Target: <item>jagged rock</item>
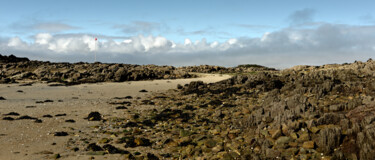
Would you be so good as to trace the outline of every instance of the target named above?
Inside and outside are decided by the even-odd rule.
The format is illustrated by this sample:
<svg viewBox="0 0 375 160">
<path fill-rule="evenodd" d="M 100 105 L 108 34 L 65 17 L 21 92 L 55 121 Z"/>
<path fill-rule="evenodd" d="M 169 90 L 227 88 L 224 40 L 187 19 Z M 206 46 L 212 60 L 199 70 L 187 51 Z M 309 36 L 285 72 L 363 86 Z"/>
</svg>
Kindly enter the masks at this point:
<svg viewBox="0 0 375 160">
<path fill-rule="evenodd" d="M 326 113 L 322 116 L 324 117 L 319 118 L 317 121 L 316 125 L 321 125 L 336 124 L 340 123 L 340 120 L 343 118 L 337 114 L 331 113 Z"/>
<path fill-rule="evenodd" d="M 125 69 L 124 68 L 120 68 L 115 72 L 114 76 L 114 80 L 117 82 L 121 82 L 125 80 L 126 80 L 127 73 Z"/>
<path fill-rule="evenodd" d="M 342 140 L 341 138 L 342 138 L 341 128 L 337 127 L 330 127 L 322 129 L 319 133 L 318 144 L 318 145 L 322 152 L 327 155 L 328 154 L 332 153 L 334 149 L 340 145 Z"/>
<path fill-rule="evenodd" d="M 199 90 L 198 91 L 199 86 L 203 86 L 204 85 L 203 81 L 192 81 L 194 82 L 190 82 L 188 86 L 184 89 L 184 93 L 187 94 L 197 93 Z"/>
</svg>

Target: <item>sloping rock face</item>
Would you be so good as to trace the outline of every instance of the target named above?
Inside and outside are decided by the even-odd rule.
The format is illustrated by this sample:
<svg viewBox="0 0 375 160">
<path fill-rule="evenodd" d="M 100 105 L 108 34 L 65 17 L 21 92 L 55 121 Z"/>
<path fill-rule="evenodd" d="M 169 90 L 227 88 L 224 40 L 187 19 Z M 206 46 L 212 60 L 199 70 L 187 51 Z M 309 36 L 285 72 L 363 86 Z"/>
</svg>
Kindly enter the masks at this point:
<svg viewBox="0 0 375 160">
<path fill-rule="evenodd" d="M 149 111 L 143 110 L 137 120 L 133 120 L 136 126 L 148 131 L 142 136 L 148 136 L 153 143 L 148 149 L 155 151 L 156 155 L 161 158 L 165 155 L 176 158 L 189 159 L 197 159 L 201 158 L 212 159 L 287 159 L 295 158 L 300 159 L 372 159 L 375 155 L 375 67 L 375 62 L 370 60 L 366 62 L 356 62 L 351 64 L 337 65 L 326 65 L 318 67 L 304 66 L 299 66 L 277 72 L 258 72 L 254 74 L 243 74 L 224 81 L 212 84 L 207 84 L 200 82 L 193 82 L 177 90 L 171 91 L 166 94 L 156 95 L 150 98 L 154 106 Z M 122 121 L 105 125 L 123 126 Z"/>
<path fill-rule="evenodd" d="M 55 63 L 36 61 L 30 61 L 26 58 L 18 58 L 14 56 L 0 56 L 0 83 L 13 83 L 22 80 L 49 81 L 47 82 L 60 82 L 68 84 L 93 83 L 98 82 L 115 82 L 132 81 L 156 79 L 167 79 L 184 78 L 195 77 L 185 71 L 179 70 L 177 68 L 170 66 L 142 65 L 118 64 L 88 63 Z"/>
</svg>

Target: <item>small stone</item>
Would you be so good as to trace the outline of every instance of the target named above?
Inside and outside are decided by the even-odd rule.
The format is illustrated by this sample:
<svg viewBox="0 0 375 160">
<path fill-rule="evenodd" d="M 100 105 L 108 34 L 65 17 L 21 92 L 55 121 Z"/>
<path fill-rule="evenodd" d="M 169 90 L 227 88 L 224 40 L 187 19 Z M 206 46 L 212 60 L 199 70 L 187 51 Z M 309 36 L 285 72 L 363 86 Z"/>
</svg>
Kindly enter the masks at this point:
<svg viewBox="0 0 375 160">
<path fill-rule="evenodd" d="M 290 137 L 282 136 L 278 138 L 275 142 L 275 147 L 278 148 L 284 148 L 288 147 L 289 143 L 291 140 L 291 138 Z"/>
<path fill-rule="evenodd" d="M 91 112 L 86 119 L 88 119 L 90 121 L 100 121 L 101 119 L 101 114 L 98 112 Z"/>
<path fill-rule="evenodd" d="M 67 119 L 69 120 L 65 120 L 65 122 L 71 123 L 75 123 L 75 120 L 71 119 Z"/>
<path fill-rule="evenodd" d="M 271 137 L 274 139 L 276 139 L 282 135 L 281 130 L 275 130 L 277 131 L 273 131 L 273 134 L 271 131 Z"/>
<path fill-rule="evenodd" d="M 101 138 L 103 139 L 99 140 L 99 143 L 106 143 L 110 142 L 110 139 L 106 138 Z"/>
<path fill-rule="evenodd" d="M 298 149 L 296 148 L 289 148 L 287 149 L 286 150 L 286 151 L 281 153 L 282 155 L 287 157 L 293 155 L 297 154 L 298 153 Z"/>
<path fill-rule="evenodd" d="M 186 146 L 186 145 L 191 143 L 192 142 L 191 138 L 187 136 L 188 137 L 183 137 L 179 139 L 179 146 Z"/>
<path fill-rule="evenodd" d="M 91 151 L 103 151 L 103 148 L 102 148 L 94 143 L 90 143 L 86 149 L 86 150 Z"/>
<path fill-rule="evenodd" d="M 40 119 L 37 119 L 33 122 L 37 123 L 41 123 L 44 122 Z"/>
<path fill-rule="evenodd" d="M 55 131 L 54 136 L 67 136 L 68 134 L 69 133 L 65 132 L 61 131 L 63 132 L 56 132 Z"/>
<path fill-rule="evenodd" d="M 139 152 L 134 152 L 134 155 L 141 155 L 141 153 Z"/>
<path fill-rule="evenodd" d="M 5 98 L 0 96 L 0 100 L 7 100 Z"/>
<path fill-rule="evenodd" d="M 177 84 L 177 89 L 182 89 L 184 87 L 180 84 Z"/>
<path fill-rule="evenodd" d="M 306 132 L 305 132 L 301 134 L 300 135 L 298 139 L 299 142 L 309 141 L 310 139 L 310 135 Z"/>
<path fill-rule="evenodd" d="M 4 117 L 1 119 L 11 121 L 16 120 L 14 118 L 10 117 Z"/>
<path fill-rule="evenodd" d="M 291 140 L 291 138 L 289 137 L 283 136 L 279 138 L 278 138 L 275 143 L 276 144 L 285 144 L 290 142 Z"/>
<path fill-rule="evenodd" d="M 224 148 L 220 145 L 218 145 L 214 147 L 213 146 L 212 151 L 216 153 L 222 151 L 223 149 Z"/>
<path fill-rule="evenodd" d="M 268 149 L 267 147 L 266 152 L 266 157 L 268 158 L 272 158 L 279 157 L 281 153 L 280 151 L 272 149 Z"/>
<path fill-rule="evenodd" d="M 212 129 L 214 130 L 210 130 L 210 133 L 214 135 L 219 135 L 220 133 L 221 132 L 217 129 Z"/>
<path fill-rule="evenodd" d="M 142 93 L 149 92 L 147 90 L 143 89 L 138 92 L 144 92 Z"/>
<path fill-rule="evenodd" d="M 295 133 L 291 133 L 290 136 L 292 139 L 298 139 L 298 135 Z"/>
<path fill-rule="evenodd" d="M 123 150 L 119 149 L 109 144 L 104 145 L 103 147 L 105 150 L 106 151 L 110 154 L 127 154 L 130 152 Z"/>
<path fill-rule="evenodd" d="M 192 135 L 191 134 L 191 132 L 187 130 L 181 129 L 180 132 L 180 137 L 184 137 Z"/>
<path fill-rule="evenodd" d="M 209 139 L 205 141 L 204 145 L 209 148 L 211 148 L 215 147 L 217 142 L 215 140 Z"/>
<path fill-rule="evenodd" d="M 144 143 L 141 138 L 137 138 L 133 141 L 135 142 L 137 146 L 142 146 Z"/>
<path fill-rule="evenodd" d="M 306 149 L 314 149 L 315 145 L 315 142 L 313 141 L 307 141 L 303 143 L 302 147 Z"/>
<path fill-rule="evenodd" d="M 54 116 L 48 114 L 47 115 L 43 115 L 42 117 L 51 118 Z"/>
<path fill-rule="evenodd" d="M 62 114 L 56 114 L 55 117 L 67 116 L 65 115 L 68 115 L 64 113 Z"/>
<path fill-rule="evenodd" d="M 256 153 L 260 153 L 261 151 L 261 147 L 260 146 L 256 146 L 254 149 L 255 154 Z"/>
</svg>

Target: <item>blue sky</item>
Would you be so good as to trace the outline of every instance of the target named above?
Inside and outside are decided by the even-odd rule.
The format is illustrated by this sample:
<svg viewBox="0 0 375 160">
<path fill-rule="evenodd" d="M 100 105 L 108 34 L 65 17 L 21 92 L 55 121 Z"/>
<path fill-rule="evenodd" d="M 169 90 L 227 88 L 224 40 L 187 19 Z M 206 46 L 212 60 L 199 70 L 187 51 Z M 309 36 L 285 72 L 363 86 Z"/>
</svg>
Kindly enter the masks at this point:
<svg viewBox="0 0 375 160">
<path fill-rule="evenodd" d="M 258 63 L 281 68 L 299 64 L 306 64 L 317 65 L 327 63 L 340 63 L 371 58 L 373 51 L 375 16 L 373 7 L 375 3 L 371 1 L 353 1 L 333 0 L 329 1 L 273 0 L 260 1 L 240 0 L 193 0 L 185 1 L 173 0 L 148 1 L 144 0 L 132 1 L 119 0 L 115 1 L 77 0 L 54 1 L 48 0 L 14 0 L 10 1 L 0 0 L 0 53 L 7 54 L 16 54 L 42 60 L 59 61 L 92 61 L 91 56 L 93 52 L 97 53 L 103 62 L 115 62 L 148 64 L 189 65 L 210 64 L 230 66 L 246 63 Z M 96 45 L 92 38 L 98 37 L 99 41 Z M 322 58 L 315 54 L 327 56 Z"/>
</svg>

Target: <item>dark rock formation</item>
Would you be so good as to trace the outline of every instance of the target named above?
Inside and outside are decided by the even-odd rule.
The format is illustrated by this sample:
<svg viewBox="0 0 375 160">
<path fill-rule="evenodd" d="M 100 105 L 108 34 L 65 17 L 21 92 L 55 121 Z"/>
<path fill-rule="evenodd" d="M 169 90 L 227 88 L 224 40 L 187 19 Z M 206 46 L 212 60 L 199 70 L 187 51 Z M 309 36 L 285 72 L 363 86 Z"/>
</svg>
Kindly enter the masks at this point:
<svg viewBox="0 0 375 160">
<path fill-rule="evenodd" d="M 92 63 L 56 63 L 36 61 L 30 61 L 26 58 L 18 58 L 12 55 L 10 56 L 0 56 L 0 83 L 13 83 L 22 80 L 46 81 L 50 83 L 53 82 L 59 82 L 51 84 L 51 86 L 71 85 L 83 83 L 110 82 L 136 81 L 140 80 L 163 79 L 189 78 L 194 76 L 185 71 L 174 67 L 168 66 L 144 65 L 116 64 Z"/>
</svg>

